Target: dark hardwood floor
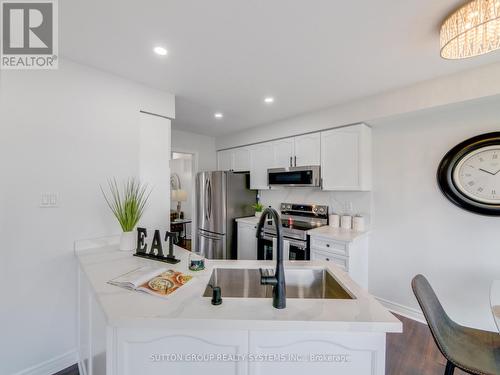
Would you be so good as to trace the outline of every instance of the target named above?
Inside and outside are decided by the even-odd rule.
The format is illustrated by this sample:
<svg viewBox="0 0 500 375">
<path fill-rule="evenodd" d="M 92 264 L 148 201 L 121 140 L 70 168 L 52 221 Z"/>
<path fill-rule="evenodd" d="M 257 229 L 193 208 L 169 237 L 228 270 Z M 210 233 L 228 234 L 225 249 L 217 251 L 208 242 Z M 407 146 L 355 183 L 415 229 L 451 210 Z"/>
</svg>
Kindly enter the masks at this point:
<svg viewBox="0 0 500 375">
<path fill-rule="evenodd" d="M 192 246 L 192 242 L 191 239 L 182 239 L 177 245 L 189 251 L 191 251 Z"/>
<path fill-rule="evenodd" d="M 403 322 L 404 330 L 403 334 L 388 334 L 387 341 L 386 375 L 443 375 L 446 363 L 444 358 L 439 351 L 433 340 L 427 325 L 399 316 L 396 317 Z M 76 365 L 54 375 L 78 375 L 78 369 Z M 457 369 L 454 375 L 462 375 L 467 373 Z"/>
<path fill-rule="evenodd" d="M 386 375 L 443 375 L 446 365 L 446 361 L 439 351 L 434 341 L 427 325 L 396 315 L 396 316 L 403 324 L 403 334 L 388 334 L 387 339 L 386 370 Z M 454 375 L 458 375 L 467 374 L 456 368 Z"/>
<path fill-rule="evenodd" d="M 78 367 L 76 364 L 72 366 L 53 375 L 79 375 L 79 372 Z"/>
</svg>

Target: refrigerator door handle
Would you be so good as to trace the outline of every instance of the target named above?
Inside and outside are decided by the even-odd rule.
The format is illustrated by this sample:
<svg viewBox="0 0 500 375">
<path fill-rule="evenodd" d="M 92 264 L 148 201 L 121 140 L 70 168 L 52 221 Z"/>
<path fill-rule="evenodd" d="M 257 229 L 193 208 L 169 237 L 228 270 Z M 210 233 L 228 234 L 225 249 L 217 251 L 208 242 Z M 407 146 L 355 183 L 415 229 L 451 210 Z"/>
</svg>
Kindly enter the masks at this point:
<svg viewBox="0 0 500 375">
<path fill-rule="evenodd" d="M 210 219 L 212 215 L 212 193 L 211 182 L 209 179 L 208 184 L 208 205 L 207 203 L 208 209 L 208 219 Z"/>
<path fill-rule="evenodd" d="M 214 233 L 209 233 L 199 230 L 198 233 L 198 243 L 199 249 L 204 255 L 208 259 L 225 259 L 225 240 L 224 236 L 220 236 Z"/>
<path fill-rule="evenodd" d="M 208 222 L 209 219 L 208 218 L 208 187 L 209 181 L 210 180 L 206 179 L 204 189 L 205 204 L 204 208 L 204 212 L 205 218 Z"/>
<path fill-rule="evenodd" d="M 211 240 L 218 241 L 222 240 L 224 238 L 220 237 L 220 238 L 218 237 L 209 235 L 205 233 L 201 233 L 201 231 L 199 234 L 200 236 Z"/>
</svg>

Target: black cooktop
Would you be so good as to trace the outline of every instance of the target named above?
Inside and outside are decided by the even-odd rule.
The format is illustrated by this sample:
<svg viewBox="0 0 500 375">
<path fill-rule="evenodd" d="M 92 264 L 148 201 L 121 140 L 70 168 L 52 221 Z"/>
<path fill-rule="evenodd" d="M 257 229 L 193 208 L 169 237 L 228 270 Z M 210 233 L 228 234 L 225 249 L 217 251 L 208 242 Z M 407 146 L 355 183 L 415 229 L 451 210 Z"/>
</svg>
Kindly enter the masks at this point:
<svg viewBox="0 0 500 375">
<path fill-rule="evenodd" d="M 321 225 L 315 225 L 310 223 L 299 221 L 291 220 L 287 220 L 285 219 L 281 221 L 282 225 L 282 227 L 292 229 L 301 230 L 306 231 L 311 229 L 316 228 Z"/>
</svg>

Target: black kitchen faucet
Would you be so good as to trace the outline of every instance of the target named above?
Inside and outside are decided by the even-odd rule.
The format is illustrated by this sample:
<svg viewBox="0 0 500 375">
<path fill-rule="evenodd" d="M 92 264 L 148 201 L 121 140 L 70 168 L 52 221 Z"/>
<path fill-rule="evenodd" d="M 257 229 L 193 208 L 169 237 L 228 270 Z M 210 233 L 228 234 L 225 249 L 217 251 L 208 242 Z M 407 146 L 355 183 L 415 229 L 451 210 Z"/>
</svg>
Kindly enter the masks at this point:
<svg viewBox="0 0 500 375">
<path fill-rule="evenodd" d="M 271 216 L 276 228 L 277 260 L 275 273 L 272 276 L 264 275 L 261 267 L 260 269 L 261 281 L 261 285 L 273 285 L 273 306 L 278 309 L 284 309 L 286 306 L 286 290 L 285 277 L 283 263 L 283 241 L 281 221 L 278 212 L 274 209 L 269 207 L 264 210 L 258 224 L 256 234 L 257 238 L 261 238 L 261 233 L 268 214 Z"/>
</svg>

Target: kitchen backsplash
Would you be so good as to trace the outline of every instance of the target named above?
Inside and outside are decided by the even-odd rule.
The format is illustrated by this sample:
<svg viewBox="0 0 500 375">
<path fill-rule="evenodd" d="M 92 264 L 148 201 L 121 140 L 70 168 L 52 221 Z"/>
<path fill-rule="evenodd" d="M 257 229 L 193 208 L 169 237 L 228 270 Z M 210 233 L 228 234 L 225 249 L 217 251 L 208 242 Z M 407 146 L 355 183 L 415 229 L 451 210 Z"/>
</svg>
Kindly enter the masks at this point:
<svg viewBox="0 0 500 375">
<path fill-rule="evenodd" d="M 328 205 L 330 214 L 335 213 L 342 214 L 349 210 L 349 206 L 352 206 L 352 214 L 359 214 L 365 217 L 366 223 L 370 223 L 372 196 L 371 192 L 326 192 L 311 188 L 283 188 L 285 189 L 261 190 L 259 192 L 261 203 L 266 207 L 270 206 L 278 210 L 281 202 Z"/>
</svg>

